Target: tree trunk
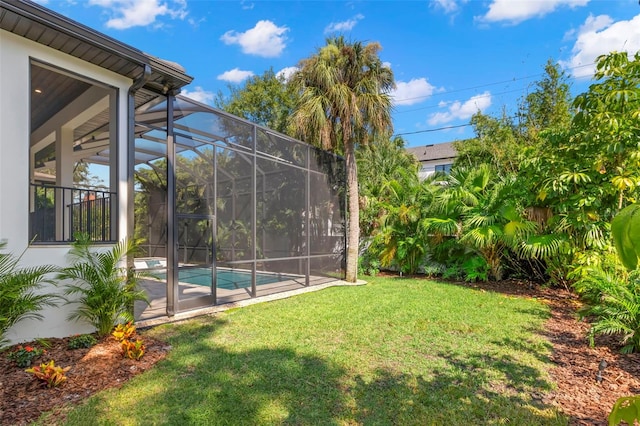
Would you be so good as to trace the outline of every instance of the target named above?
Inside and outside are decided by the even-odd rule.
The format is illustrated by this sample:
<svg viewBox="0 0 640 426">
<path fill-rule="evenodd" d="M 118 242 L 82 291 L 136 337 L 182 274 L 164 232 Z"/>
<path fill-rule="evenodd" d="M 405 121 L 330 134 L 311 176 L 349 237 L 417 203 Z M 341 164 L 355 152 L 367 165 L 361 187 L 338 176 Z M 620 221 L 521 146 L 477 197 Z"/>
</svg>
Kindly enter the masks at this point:
<svg viewBox="0 0 640 426">
<path fill-rule="evenodd" d="M 351 282 L 356 282 L 357 278 L 357 269 L 359 250 L 359 195 L 357 173 L 357 167 L 355 153 L 355 147 L 353 143 L 345 143 L 346 169 L 347 178 L 348 200 L 347 250 L 346 261 L 346 281 Z"/>
</svg>

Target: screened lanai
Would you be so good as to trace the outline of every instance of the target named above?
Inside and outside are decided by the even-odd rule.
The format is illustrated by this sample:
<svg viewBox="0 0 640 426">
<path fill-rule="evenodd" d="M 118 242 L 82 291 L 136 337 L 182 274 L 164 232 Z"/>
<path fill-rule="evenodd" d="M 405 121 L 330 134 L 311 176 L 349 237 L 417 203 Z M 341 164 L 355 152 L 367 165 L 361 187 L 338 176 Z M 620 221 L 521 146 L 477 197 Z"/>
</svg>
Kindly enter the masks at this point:
<svg viewBox="0 0 640 426">
<path fill-rule="evenodd" d="M 344 161 L 337 156 L 181 96 L 162 97 L 140 90 L 136 95 L 135 144 L 131 153 L 135 164 L 134 237 L 141 242 L 142 254 L 135 259 L 135 267 L 152 274 L 143 281 L 152 305 L 136 307 L 137 318 L 145 319 L 211 305 L 227 303 L 305 287 L 344 278 L 345 222 Z"/>
</svg>

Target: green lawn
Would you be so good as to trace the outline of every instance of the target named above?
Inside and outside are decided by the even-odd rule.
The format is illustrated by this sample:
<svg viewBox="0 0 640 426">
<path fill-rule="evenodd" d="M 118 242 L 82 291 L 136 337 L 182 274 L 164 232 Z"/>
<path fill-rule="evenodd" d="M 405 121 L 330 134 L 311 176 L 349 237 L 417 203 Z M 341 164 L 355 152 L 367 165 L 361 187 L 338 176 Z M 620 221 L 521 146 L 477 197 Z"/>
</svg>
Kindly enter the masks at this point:
<svg viewBox="0 0 640 426">
<path fill-rule="evenodd" d="M 538 403 L 540 395 L 553 388 L 548 378 L 550 345 L 539 334 L 549 309 L 539 302 L 424 280 L 393 278 L 368 278 L 369 285 L 357 287 L 337 287 L 269 303 L 260 304 L 176 325 L 164 325 L 148 332 L 174 346 L 168 357 L 153 369 L 131 381 L 121 389 L 102 392 L 69 413 L 68 425 L 102 424 L 239 425 L 272 424 L 325 425 L 365 424 L 370 425 L 567 425 L 567 419 L 551 407 Z"/>
</svg>

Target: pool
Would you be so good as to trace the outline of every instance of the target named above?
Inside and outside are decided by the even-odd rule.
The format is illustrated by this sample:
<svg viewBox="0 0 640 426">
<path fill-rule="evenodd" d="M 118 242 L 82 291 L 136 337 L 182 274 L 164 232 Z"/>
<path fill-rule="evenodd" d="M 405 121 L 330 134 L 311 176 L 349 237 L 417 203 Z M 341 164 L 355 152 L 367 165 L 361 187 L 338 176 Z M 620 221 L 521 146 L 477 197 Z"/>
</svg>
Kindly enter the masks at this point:
<svg viewBox="0 0 640 426">
<path fill-rule="evenodd" d="M 223 269 L 217 269 L 217 288 L 230 290 L 251 287 L 251 271 Z M 211 268 L 188 268 L 179 270 L 179 282 L 204 286 L 211 286 Z M 256 286 L 297 279 L 301 278 L 298 276 L 288 275 L 284 274 L 264 273 L 256 272 Z M 165 273 L 153 274 L 163 280 L 167 278 Z"/>
</svg>

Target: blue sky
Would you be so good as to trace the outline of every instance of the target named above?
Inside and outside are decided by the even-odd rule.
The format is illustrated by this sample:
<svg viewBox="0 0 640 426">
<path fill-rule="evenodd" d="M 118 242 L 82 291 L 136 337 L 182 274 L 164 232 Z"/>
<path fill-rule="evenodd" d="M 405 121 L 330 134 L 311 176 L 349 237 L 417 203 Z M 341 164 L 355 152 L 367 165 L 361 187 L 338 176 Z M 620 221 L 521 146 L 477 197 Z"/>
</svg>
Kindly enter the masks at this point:
<svg viewBox="0 0 640 426">
<path fill-rule="evenodd" d="M 558 61 L 570 76 L 574 95 L 588 88 L 595 58 L 612 50 L 640 51 L 640 6 L 636 0 L 489 0 L 375 1 L 253 1 L 161 0 L 41 0 L 40 4 L 154 56 L 180 63 L 195 80 L 182 93 L 209 104 L 216 92 L 228 93 L 227 85 L 240 85 L 248 76 L 261 74 L 270 68 L 285 74 L 324 44 L 327 36 L 343 34 L 350 40 L 381 43 L 383 49 L 379 57 L 393 69 L 397 86 L 394 92 L 394 132 L 404 137 L 409 147 L 450 141 L 474 136 L 468 120 L 478 110 L 494 115 L 515 113 L 518 102 L 541 76 L 547 59 Z"/>
</svg>

